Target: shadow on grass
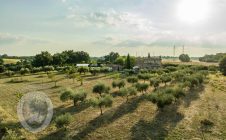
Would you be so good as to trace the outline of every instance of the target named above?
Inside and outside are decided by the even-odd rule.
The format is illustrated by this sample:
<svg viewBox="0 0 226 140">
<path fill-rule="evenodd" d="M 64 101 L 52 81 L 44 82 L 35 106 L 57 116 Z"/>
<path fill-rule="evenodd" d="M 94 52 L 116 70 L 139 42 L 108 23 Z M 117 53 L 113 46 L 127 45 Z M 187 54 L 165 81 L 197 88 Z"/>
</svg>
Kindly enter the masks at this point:
<svg viewBox="0 0 226 140">
<path fill-rule="evenodd" d="M 94 131 L 104 125 L 107 125 L 115 121 L 126 114 L 130 113 L 136 110 L 136 109 L 139 105 L 140 102 L 144 100 L 144 96 L 138 96 L 140 97 L 136 97 L 130 100 L 130 102 L 121 104 L 118 108 L 111 110 L 110 110 L 106 112 L 102 115 L 92 120 L 87 124 L 85 128 L 84 128 L 74 136 L 73 137 L 72 139 L 81 139 L 85 138 L 88 134 Z"/>
<path fill-rule="evenodd" d="M 131 135 L 133 140 L 144 140 L 148 139 L 159 140 L 163 140 L 168 136 L 169 130 L 171 130 L 176 127 L 176 126 L 184 117 L 184 115 L 180 113 L 178 113 L 178 109 L 181 104 L 183 103 L 187 106 L 189 106 L 190 105 L 192 101 L 199 99 L 199 96 L 201 92 L 204 88 L 202 87 L 199 88 L 194 90 L 194 89 L 188 92 L 184 98 L 182 98 L 182 101 L 176 103 L 169 106 L 165 107 L 163 111 L 158 111 L 156 115 L 152 121 L 149 121 L 141 120 L 134 125 L 131 130 L 132 135 Z"/>
<path fill-rule="evenodd" d="M 67 137 L 68 131 L 66 131 L 63 129 L 58 129 L 58 130 L 44 137 L 39 138 L 39 140 L 58 140 L 67 139 Z"/>
<path fill-rule="evenodd" d="M 54 112 L 55 116 L 57 116 L 64 113 L 69 113 L 73 115 L 79 113 L 84 110 L 85 110 L 90 107 L 90 104 L 86 103 L 81 103 L 76 106 L 71 106 L 67 108 L 66 109 L 63 105 L 57 108 L 54 108 Z"/>
</svg>

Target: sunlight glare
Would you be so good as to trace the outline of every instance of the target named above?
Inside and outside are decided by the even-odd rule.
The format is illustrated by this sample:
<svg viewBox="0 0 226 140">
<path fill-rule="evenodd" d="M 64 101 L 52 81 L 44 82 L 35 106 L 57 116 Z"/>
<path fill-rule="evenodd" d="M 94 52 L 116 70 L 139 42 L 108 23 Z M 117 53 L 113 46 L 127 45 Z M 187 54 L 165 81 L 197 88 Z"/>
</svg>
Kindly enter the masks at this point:
<svg viewBox="0 0 226 140">
<path fill-rule="evenodd" d="M 182 0 L 178 5 L 178 11 L 177 9 L 178 18 L 182 21 L 188 23 L 196 23 L 206 19 L 209 13 L 209 8 L 210 10 L 209 4 L 209 0 Z"/>
</svg>

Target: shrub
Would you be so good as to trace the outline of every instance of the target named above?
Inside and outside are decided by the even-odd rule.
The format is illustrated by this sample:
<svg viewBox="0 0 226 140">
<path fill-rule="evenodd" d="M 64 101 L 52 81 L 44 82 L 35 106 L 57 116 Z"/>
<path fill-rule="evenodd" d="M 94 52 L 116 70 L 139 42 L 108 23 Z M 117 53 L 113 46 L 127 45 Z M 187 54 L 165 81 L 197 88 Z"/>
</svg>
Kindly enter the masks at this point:
<svg viewBox="0 0 226 140">
<path fill-rule="evenodd" d="M 91 101 L 90 102 L 93 107 L 99 107 L 101 114 L 99 115 L 103 115 L 103 107 L 111 107 L 113 103 L 112 96 L 108 95 L 105 95 L 105 96 L 97 98 L 91 99 Z"/>
<path fill-rule="evenodd" d="M 128 77 L 127 80 L 128 83 L 132 83 L 133 84 L 138 82 L 138 78 L 134 76 L 130 76 L 132 77 Z"/>
<path fill-rule="evenodd" d="M 103 84 L 98 84 L 94 86 L 93 89 L 93 93 L 98 93 L 101 97 L 102 95 L 102 93 L 109 93 L 110 87 L 107 86 Z"/>
<path fill-rule="evenodd" d="M 56 117 L 55 121 L 57 128 L 60 128 L 65 127 L 67 127 L 65 126 L 70 124 L 72 120 L 72 116 L 68 113 L 61 115 L 57 117 Z"/>
</svg>

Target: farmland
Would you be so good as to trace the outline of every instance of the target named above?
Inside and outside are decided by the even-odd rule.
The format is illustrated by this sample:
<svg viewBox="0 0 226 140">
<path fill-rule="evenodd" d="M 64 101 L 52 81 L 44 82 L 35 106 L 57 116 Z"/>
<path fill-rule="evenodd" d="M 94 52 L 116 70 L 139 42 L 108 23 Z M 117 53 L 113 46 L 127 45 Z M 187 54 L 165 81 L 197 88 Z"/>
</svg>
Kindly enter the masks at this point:
<svg viewBox="0 0 226 140">
<path fill-rule="evenodd" d="M 82 73 L 83 81 L 83 85 L 78 81 L 73 82 L 73 80 L 67 78 L 65 73 L 55 71 L 54 74 L 58 79 L 62 79 L 55 85 L 53 81 L 49 78 L 46 73 L 28 74 L 23 77 L 24 82 L 17 83 L 9 82 L 13 77 L 0 79 L 0 86 L 1 90 L 0 97 L 0 110 L 3 126 L 14 130 L 22 137 L 29 139 L 62 139 L 62 137 L 72 139 L 225 139 L 226 137 L 226 120 L 225 104 L 226 96 L 226 78 L 218 73 L 209 73 L 205 79 L 203 84 L 194 88 L 187 90 L 185 95 L 172 103 L 159 110 L 157 105 L 145 99 L 146 94 L 155 94 L 154 87 L 150 86 L 144 94 L 140 93 L 129 98 L 127 103 L 124 98 L 117 96 L 113 98 L 113 103 L 112 107 L 102 109 L 104 114 L 100 116 L 100 112 L 98 108 L 94 108 L 88 104 L 82 103 L 74 107 L 72 101 L 63 102 L 60 100 L 61 92 L 66 88 L 70 88 L 74 90 L 85 89 L 88 94 L 87 96 L 87 100 L 97 96 L 93 92 L 93 86 L 99 83 L 103 83 L 107 86 L 111 87 L 110 93 L 113 93 L 119 89 L 115 88 L 112 88 L 112 81 L 123 79 L 126 81 L 127 76 L 117 73 L 101 73 L 94 75 L 87 73 L 84 76 Z M 41 91 L 47 94 L 53 103 L 54 107 L 54 115 L 51 124 L 43 131 L 36 134 L 33 134 L 25 130 L 20 124 L 17 117 L 16 110 L 18 99 L 17 94 L 19 93 L 24 94 L 30 91 Z M 67 127 L 66 125 L 67 131 L 61 128 L 57 128 L 54 119 L 58 116 L 65 113 L 70 113 L 72 116 L 72 121 Z M 160 84 L 158 88 L 165 88 L 165 84 Z M 132 86 L 132 84 L 126 82 L 126 87 Z M 175 85 L 175 83 L 168 84 L 167 86 Z M 139 80 L 138 83 L 143 83 L 143 80 Z M 204 122 L 211 122 L 211 125 L 207 124 Z M 149 81 L 144 82 L 149 84 Z"/>
</svg>

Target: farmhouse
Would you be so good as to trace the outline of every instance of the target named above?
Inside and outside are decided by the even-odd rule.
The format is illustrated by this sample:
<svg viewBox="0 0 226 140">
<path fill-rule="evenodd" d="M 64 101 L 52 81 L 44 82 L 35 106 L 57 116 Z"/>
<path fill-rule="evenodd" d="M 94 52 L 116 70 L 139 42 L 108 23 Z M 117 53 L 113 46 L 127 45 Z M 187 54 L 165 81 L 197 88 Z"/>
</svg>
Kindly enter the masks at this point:
<svg viewBox="0 0 226 140">
<path fill-rule="evenodd" d="M 148 70 L 160 68 L 162 65 L 162 61 L 161 56 L 157 57 L 150 57 L 150 55 L 147 57 L 138 57 L 136 60 L 136 66 L 140 68 L 141 69 L 148 69 Z"/>
</svg>

